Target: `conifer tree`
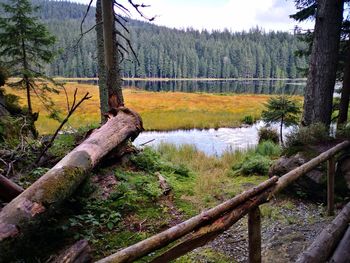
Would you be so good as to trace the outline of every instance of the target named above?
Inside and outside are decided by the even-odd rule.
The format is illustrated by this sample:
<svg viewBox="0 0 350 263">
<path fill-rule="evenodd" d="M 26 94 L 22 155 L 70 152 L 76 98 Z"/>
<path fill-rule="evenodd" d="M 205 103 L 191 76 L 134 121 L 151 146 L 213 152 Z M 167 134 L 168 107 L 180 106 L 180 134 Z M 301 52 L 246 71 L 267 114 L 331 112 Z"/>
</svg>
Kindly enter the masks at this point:
<svg viewBox="0 0 350 263">
<path fill-rule="evenodd" d="M 47 107 L 52 105 L 51 101 L 45 95 L 45 91 L 57 91 L 44 84 L 39 86 L 35 83 L 35 79 L 41 78 L 48 79 L 43 72 L 43 65 L 53 60 L 55 54 L 49 49 L 55 44 L 55 37 L 50 34 L 44 25 L 43 26 L 33 14 L 37 11 L 37 7 L 32 7 L 30 0 L 14 0 L 9 3 L 1 3 L 1 7 L 5 13 L 5 17 L 0 17 L 0 57 L 5 67 L 9 69 L 11 77 L 18 77 L 19 81 L 11 84 L 11 86 L 25 89 L 27 98 L 28 116 L 32 124 L 32 132 L 35 137 L 37 134 L 34 127 L 34 123 L 37 119 L 38 113 L 33 114 L 31 96 L 31 92 L 35 93 Z"/>
</svg>

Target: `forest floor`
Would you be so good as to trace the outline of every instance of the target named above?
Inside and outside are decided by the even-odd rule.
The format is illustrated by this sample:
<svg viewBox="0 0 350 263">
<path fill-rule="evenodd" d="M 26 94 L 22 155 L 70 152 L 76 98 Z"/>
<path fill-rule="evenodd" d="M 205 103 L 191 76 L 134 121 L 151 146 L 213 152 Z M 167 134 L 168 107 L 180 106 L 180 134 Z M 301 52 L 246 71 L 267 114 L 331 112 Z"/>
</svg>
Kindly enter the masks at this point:
<svg viewBox="0 0 350 263">
<path fill-rule="evenodd" d="M 261 164 L 269 166 L 270 162 L 281 154 L 279 146 L 268 143 L 263 143 L 255 149 L 246 151 L 228 152 L 220 157 L 210 157 L 188 145 L 177 147 L 165 143 L 155 150 L 146 147 L 143 151 L 130 157 L 125 161 L 95 168 L 90 178 L 53 218 L 48 221 L 36 238 L 36 242 L 29 245 L 27 249 L 23 249 L 19 258 L 33 259 L 37 260 L 38 255 L 33 255 L 33 251 L 40 251 L 40 260 L 44 261 L 65 247 L 71 245 L 77 240 L 84 239 L 88 240 L 95 260 L 109 255 L 122 248 L 126 247 L 169 228 L 250 188 L 266 180 L 267 176 L 261 174 Z M 276 200 L 261 206 L 264 262 L 287 262 L 294 261 L 298 254 L 303 250 L 331 219 L 325 216 L 323 204 L 316 204 L 294 197 L 279 195 Z M 175 262 L 247 262 L 247 218 L 245 217 L 227 231 L 207 245 L 180 258 Z M 76 144 L 77 134 L 64 134 L 59 137 L 50 152 L 56 159 L 64 156 Z M 51 167 L 38 168 L 16 182 L 26 188 Z M 164 196 L 159 186 L 158 173 L 162 174 L 172 188 L 169 196 Z M 243 164 L 253 163 L 251 157 L 255 160 L 259 158 L 259 169 L 248 176 L 243 174 L 246 168 Z M 138 262 L 147 262 L 160 252 L 145 257 Z"/>
<path fill-rule="evenodd" d="M 189 129 L 196 128 L 200 129 L 226 127 L 237 127 L 242 124 L 245 117 L 249 116 L 254 120 L 259 119 L 265 103 L 271 95 L 237 94 L 220 94 L 198 93 L 168 92 L 150 92 L 131 87 L 126 87 L 123 91 L 126 105 L 141 114 L 143 121 L 146 130 L 166 130 Z M 99 91 L 97 86 L 84 84 L 73 83 L 65 84 L 69 99 L 72 99 L 75 88 L 78 89 L 78 98 L 82 97 L 87 91 L 92 97 L 90 100 L 86 101 L 81 105 L 70 119 L 66 127 L 71 127 L 75 129 L 87 126 L 96 126 L 100 122 L 99 107 Z M 41 134 L 48 134 L 53 133 L 58 126 L 58 122 L 50 118 L 48 113 L 43 105 L 33 93 L 33 109 L 40 112 L 38 121 L 36 123 L 37 128 Z M 61 116 L 65 116 L 67 107 L 66 99 L 63 90 L 59 94 L 51 93 L 50 96 L 55 105 L 56 109 L 60 110 Z M 20 96 L 20 106 L 26 106 L 25 94 L 24 90 L 17 90 L 6 87 L 6 92 Z M 297 100 L 301 101 L 301 97 L 296 97 Z"/>
</svg>

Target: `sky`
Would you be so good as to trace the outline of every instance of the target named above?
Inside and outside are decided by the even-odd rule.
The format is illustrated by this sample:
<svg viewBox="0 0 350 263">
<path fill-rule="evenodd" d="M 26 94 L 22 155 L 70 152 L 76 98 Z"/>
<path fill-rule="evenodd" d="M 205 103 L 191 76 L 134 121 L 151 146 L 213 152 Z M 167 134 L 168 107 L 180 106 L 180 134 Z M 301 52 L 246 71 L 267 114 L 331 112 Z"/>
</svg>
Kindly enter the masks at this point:
<svg viewBox="0 0 350 263">
<path fill-rule="evenodd" d="M 228 29 L 232 31 L 238 31 L 247 30 L 257 26 L 267 31 L 276 30 L 293 32 L 295 25 L 303 27 L 304 29 L 313 27 L 312 22 L 298 24 L 288 16 L 296 12 L 293 0 L 141 0 L 134 0 L 135 3 L 144 3 L 152 6 L 144 9 L 144 13 L 149 17 L 157 16 L 154 23 L 158 25 L 163 25 L 168 27 L 182 29 L 190 27 L 200 30 L 206 29 L 210 31 Z M 71 0 L 71 1 L 83 3 L 87 4 L 90 0 Z M 139 15 L 133 13 L 132 18 L 142 20 Z M 119 0 L 126 5 L 128 5 L 126 0 Z"/>
</svg>

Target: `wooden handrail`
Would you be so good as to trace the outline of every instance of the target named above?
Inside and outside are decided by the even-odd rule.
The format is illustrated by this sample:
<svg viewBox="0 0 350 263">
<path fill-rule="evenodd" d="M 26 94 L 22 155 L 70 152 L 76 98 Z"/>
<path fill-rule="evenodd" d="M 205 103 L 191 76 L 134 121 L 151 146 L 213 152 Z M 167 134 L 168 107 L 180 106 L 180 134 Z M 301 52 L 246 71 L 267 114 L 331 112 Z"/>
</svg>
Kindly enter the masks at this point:
<svg viewBox="0 0 350 263">
<path fill-rule="evenodd" d="M 350 146 L 350 142 L 349 141 L 345 141 L 343 142 L 338 144 L 332 148 L 326 151 L 297 168 L 280 177 L 272 194 L 274 195 L 275 194 L 279 192 L 303 175 L 317 167 L 319 164 L 327 160 L 342 150 Z"/>
<path fill-rule="evenodd" d="M 315 168 L 321 163 L 330 159 L 336 154 L 350 146 L 350 141 L 345 141 L 340 143 L 304 164 L 279 178 L 275 176 L 231 199 L 209 210 L 187 220 L 171 228 L 119 251 L 103 259 L 97 261 L 97 263 L 118 262 L 131 262 L 167 245 L 176 240 L 192 232 L 189 237 L 157 258 L 154 262 L 168 262 L 163 260 L 167 260 L 174 259 L 199 246 L 203 245 L 214 238 L 237 221 L 250 211 L 254 214 L 255 209 L 259 209 L 259 205 L 267 201 L 300 177 Z M 251 231 L 257 237 L 256 231 L 260 232 L 260 224 L 251 224 Z M 261 262 L 261 258 L 257 255 L 252 255 L 249 261 L 251 263 Z M 259 244 L 253 243 L 249 245 L 256 248 Z M 255 242 L 257 238 L 252 238 L 250 242 Z M 252 229 L 256 227 L 259 229 Z"/>
</svg>

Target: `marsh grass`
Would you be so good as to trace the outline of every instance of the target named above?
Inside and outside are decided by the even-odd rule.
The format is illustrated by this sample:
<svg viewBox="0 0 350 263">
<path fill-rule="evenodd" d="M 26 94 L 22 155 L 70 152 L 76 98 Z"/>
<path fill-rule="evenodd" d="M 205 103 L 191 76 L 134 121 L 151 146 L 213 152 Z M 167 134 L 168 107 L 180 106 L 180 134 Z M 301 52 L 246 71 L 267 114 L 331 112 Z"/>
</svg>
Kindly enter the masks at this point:
<svg viewBox="0 0 350 263">
<path fill-rule="evenodd" d="M 126 105 L 140 113 L 143 119 L 145 130 L 171 130 L 180 129 L 203 128 L 235 127 L 241 124 L 243 118 L 247 115 L 251 116 L 255 119 L 259 119 L 265 103 L 270 96 L 266 95 L 257 95 L 233 94 L 227 95 L 200 93 L 166 92 L 150 92 L 128 87 L 123 90 Z M 84 102 L 71 118 L 65 128 L 76 128 L 89 125 L 96 125 L 100 122 L 99 101 L 99 92 L 97 86 L 71 82 L 66 84 L 66 87 L 69 98 L 72 99 L 75 88 L 78 88 L 78 98 L 82 97 L 88 91 L 93 97 L 89 100 Z M 57 121 L 49 118 L 49 114 L 35 95 L 33 93 L 33 104 L 34 110 L 40 112 L 39 119 L 36 123 L 38 131 L 42 134 L 52 133 L 58 125 Z M 59 94 L 50 94 L 52 99 L 60 110 L 65 114 L 66 108 L 66 100 L 63 91 Z M 6 92 L 20 96 L 20 106 L 26 106 L 25 94 L 24 90 L 18 90 L 7 87 Z"/>
<path fill-rule="evenodd" d="M 247 177 L 238 175 L 234 177 L 231 176 L 232 167 L 245 159 L 247 155 L 254 153 L 254 149 L 243 151 L 226 152 L 220 157 L 208 156 L 201 152 L 191 145 L 183 145 L 178 147 L 170 144 L 160 144 L 157 149 L 161 157 L 172 163 L 180 165 L 181 164 L 186 165 L 194 173 L 193 182 L 193 196 L 181 196 L 196 205 L 200 210 L 210 207 L 235 195 L 267 179 L 267 176 L 254 176 L 254 175 Z"/>
</svg>

